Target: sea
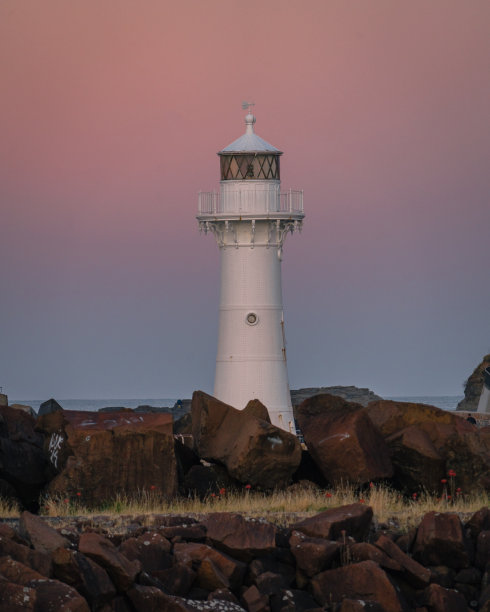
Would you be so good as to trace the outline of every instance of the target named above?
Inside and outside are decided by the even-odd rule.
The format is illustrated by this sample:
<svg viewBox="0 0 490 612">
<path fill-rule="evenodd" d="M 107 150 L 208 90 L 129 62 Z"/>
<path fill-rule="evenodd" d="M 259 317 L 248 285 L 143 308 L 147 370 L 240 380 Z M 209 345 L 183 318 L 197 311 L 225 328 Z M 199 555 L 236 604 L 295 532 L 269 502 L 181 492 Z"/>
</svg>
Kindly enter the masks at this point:
<svg viewBox="0 0 490 612">
<path fill-rule="evenodd" d="M 136 408 L 140 406 L 163 407 L 172 408 L 178 400 L 177 398 L 135 398 L 131 399 L 123 398 L 112 398 L 110 399 L 57 399 L 58 403 L 66 410 L 97 411 L 102 408 L 113 407 L 117 407 Z M 404 396 L 388 397 L 384 398 L 398 401 L 427 404 L 449 411 L 455 410 L 459 402 L 463 399 L 463 395 L 455 396 Z M 41 400 L 9 399 L 9 404 L 21 404 L 31 406 L 37 413 L 40 406 L 47 398 Z"/>
</svg>

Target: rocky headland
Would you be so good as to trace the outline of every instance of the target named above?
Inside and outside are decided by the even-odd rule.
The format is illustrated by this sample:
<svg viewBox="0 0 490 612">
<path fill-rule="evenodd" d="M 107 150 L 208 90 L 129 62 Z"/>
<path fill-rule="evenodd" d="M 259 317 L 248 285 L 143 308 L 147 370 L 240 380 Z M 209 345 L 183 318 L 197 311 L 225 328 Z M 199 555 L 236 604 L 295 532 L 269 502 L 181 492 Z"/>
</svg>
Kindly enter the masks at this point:
<svg viewBox="0 0 490 612">
<path fill-rule="evenodd" d="M 482 360 L 467 379 L 464 385 L 464 399 L 460 401 L 457 407 L 457 411 L 475 411 L 477 410 L 484 382 L 484 375 L 483 373 L 486 368 L 490 367 L 490 353 L 489 355 L 484 356 Z"/>
</svg>

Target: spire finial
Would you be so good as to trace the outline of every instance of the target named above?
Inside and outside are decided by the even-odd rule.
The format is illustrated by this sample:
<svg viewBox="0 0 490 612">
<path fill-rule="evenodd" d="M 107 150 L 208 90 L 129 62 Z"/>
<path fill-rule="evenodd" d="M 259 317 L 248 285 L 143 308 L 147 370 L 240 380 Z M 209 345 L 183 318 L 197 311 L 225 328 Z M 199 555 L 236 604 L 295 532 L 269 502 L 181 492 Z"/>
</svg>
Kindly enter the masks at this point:
<svg viewBox="0 0 490 612">
<path fill-rule="evenodd" d="M 252 102 L 242 101 L 242 109 L 244 110 L 248 109 L 248 113 L 245 118 L 246 130 L 246 134 L 254 134 L 254 125 L 256 121 L 255 117 L 251 111 L 251 109 L 256 103 Z"/>
</svg>

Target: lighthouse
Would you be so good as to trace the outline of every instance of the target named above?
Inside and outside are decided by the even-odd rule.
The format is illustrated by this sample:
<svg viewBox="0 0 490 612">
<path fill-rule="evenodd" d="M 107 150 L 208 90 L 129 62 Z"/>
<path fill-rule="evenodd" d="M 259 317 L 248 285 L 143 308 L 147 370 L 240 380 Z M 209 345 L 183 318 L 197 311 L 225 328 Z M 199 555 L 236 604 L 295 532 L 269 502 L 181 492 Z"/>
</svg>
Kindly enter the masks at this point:
<svg viewBox="0 0 490 612">
<path fill-rule="evenodd" d="M 245 134 L 217 153 L 220 160 L 220 192 L 199 192 L 198 217 L 199 230 L 214 234 L 220 251 L 221 278 L 219 312 L 219 329 L 214 388 L 214 397 L 241 410 L 252 399 L 258 399 L 266 406 L 273 424 L 295 434 L 295 429 L 288 378 L 281 277 L 281 262 L 286 235 L 302 228 L 303 216 L 303 191 L 281 192 L 280 171 L 280 158 L 283 153 L 255 133 L 256 118 L 250 111 L 251 104 L 244 103 L 243 108 L 248 110 L 245 120 Z"/>
</svg>

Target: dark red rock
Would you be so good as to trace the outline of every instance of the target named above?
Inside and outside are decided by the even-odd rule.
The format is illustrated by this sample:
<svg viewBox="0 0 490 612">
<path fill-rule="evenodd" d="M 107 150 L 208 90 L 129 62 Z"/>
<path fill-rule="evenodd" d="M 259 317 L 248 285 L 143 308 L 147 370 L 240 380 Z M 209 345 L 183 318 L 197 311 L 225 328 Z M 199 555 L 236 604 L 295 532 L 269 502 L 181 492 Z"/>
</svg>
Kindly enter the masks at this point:
<svg viewBox="0 0 490 612">
<path fill-rule="evenodd" d="M 486 530 L 481 532 L 478 536 L 476 540 L 476 545 L 475 566 L 483 570 L 490 568 L 490 530 Z"/>
<path fill-rule="evenodd" d="M 270 612 L 269 599 L 266 595 L 261 594 L 255 585 L 253 585 L 243 592 L 242 597 L 248 611 L 249 612 Z"/>
<path fill-rule="evenodd" d="M 122 555 L 110 541 L 98 534 L 94 533 L 85 533 L 80 536 L 79 551 L 92 559 L 106 570 L 118 591 L 125 591 L 130 588 L 134 582 L 137 575 L 141 570 L 141 564 L 137 561 L 129 561 L 123 554 Z"/>
<path fill-rule="evenodd" d="M 126 540 L 120 545 L 119 550 L 127 559 L 131 561 L 138 560 L 141 564 L 143 570 L 151 574 L 154 571 L 166 569 L 172 566 L 171 545 L 167 539 L 159 534 L 154 532 L 148 532 L 136 538 L 130 538 Z"/>
<path fill-rule="evenodd" d="M 36 592 L 36 607 L 39 611 L 46 612 L 91 612 L 86 600 L 73 588 L 57 580 L 49 580 L 43 579 L 30 580 L 27 586 L 33 588 Z"/>
<path fill-rule="evenodd" d="M 476 538 L 481 531 L 486 531 L 490 530 L 490 508 L 486 507 L 482 507 L 479 511 L 475 512 L 465 525 L 465 527 L 470 531 L 471 537 Z"/>
<path fill-rule="evenodd" d="M 469 566 L 470 560 L 461 522 L 457 514 L 450 513 L 428 512 L 422 519 L 419 525 L 413 549 L 413 557 L 423 565 L 443 565 L 456 569 L 460 569 Z"/>
<path fill-rule="evenodd" d="M 330 541 L 323 538 L 315 538 L 309 537 L 298 531 L 293 530 L 289 543 L 293 555 L 296 561 L 296 565 L 306 576 L 311 577 L 329 568 L 334 559 L 338 558 L 339 554 L 340 546 L 338 542 Z"/>
<path fill-rule="evenodd" d="M 225 465 L 229 474 L 242 483 L 268 489 L 289 484 L 292 476 L 301 461 L 301 447 L 296 436 L 248 413 L 234 408 L 200 391 L 193 393 L 192 406 L 192 430 L 196 452 L 202 458 Z"/>
<path fill-rule="evenodd" d="M 248 567 L 247 584 L 255 583 L 259 576 L 264 573 L 269 572 L 280 574 L 285 579 L 288 586 L 292 585 L 295 579 L 295 568 L 291 565 L 271 556 L 265 556 L 253 560 Z"/>
<path fill-rule="evenodd" d="M 416 589 L 420 589 L 424 588 L 429 584 L 431 576 L 431 571 L 421 565 L 407 555 L 391 540 L 384 535 L 380 535 L 374 545 L 385 553 L 401 566 L 403 572 L 403 576 L 407 583 Z"/>
<path fill-rule="evenodd" d="M 369 417 L 365 409 L 358 404 L 348 402 L 337 396 L 324 394 L 314 396 L 304 401 L 297 410 L 297 417 L 299 425 L 312 458 L 321 470 L 325 478 L 331 483 L 350 482 L 361 484 L 380 479 L 388 478 L 394 475 L 388 448 L 382 436 Z"/>
<path fill-rule="evenodd" d="M 207 537 L 216 547 L 226 552 L 235 558 L 245 561 L 250 561 L 256 556 L 272 551 L 275 547 L 276 529 L 274 525 L 262 519 L 248 518 L 238 513 L 211 513 L 204 519 L 203 524 L 207 531 Z"/>
<path fill-rule="evenodd" d="M 196 586 L 210 592 L 219 589 L 230 589 L 231 584 L 229 579 L 211 558 L 205 556 L 200 563 L 197 570 Z"/>
<path fill-rule="evenodd" d="M 168 498 L 174 497 L 177 490 L 176 465 L 172 427 L 172 415 L 165 413 L 136 413 L 128 409 L 115 412 L 59 411 L 39 417 L 37 423 L 37 428 L 46 434 L 45 451 L 53 466 L 60 473 L 50 482 L 47 492 L 52 495 L 75 496 L 79 493 L 81 502 L 91 504 L 114 498 L 123 491 L 128 495 L 139 495 L 143 489 Z"/>
<path fill-rule="evenodd" d="M 344 598 L 376 601 L 382 608 L 383 612 L 402 612 L 402 605 L 395 589 L 384 571 L 374 561 L 364 561 L 355 564 L 325 571 L 312 578 L 311 582 L 315 599 L 322 605 L 342 602 Z"/>
<path fill-rule="evenodd" d="M 313 598 L 310 593 L 297 589 L 288 589 L 286 590 L 282 589 L 273 594 L 269 597 L 271 612 L 322 612 L 323 608 L 319 608 L 318 605 Z"/>
<path fill-rule="evenodd" d="M 176 561 L 172 567 L 166 570 L 155 570 L 152 575 L 159 580 L 166 592 L 172 595 L 180 596 L 184 596 L 188 594 L 196 578 L 196 572 L 193 571 L 190 566 Z"/>
<path fill-rule="evenodd" d="M 10 582 L 26 586 L 30 580 L 39 579 L 46 579 L 46 577 L 24 564 L 8 556 L 0 557 L 0 575 L 2 576 Z"/>
<path fill-rule="evenodd" d="M 478 430 L 473 425 L 454 413 L 423 404 L 400 402 L 383 400 L 370 403 L 367 409 L 370 417 L 386 439 L 392 438 L 396 434 L 410 427 L 415 427 L 427 435 L 437 453 L 445 462 L 444 477 L 450 469 L 455 471 L 456 487 L 461 487 L 465 493 L 490 487 L 490 451 Z M 431 471 L 424 475 L 417 464 L 422 455 L 413 454 L 415 463 L 409 462 L 410 454 L 398 457 L 394 446 L 392 461 L 396 467 L 395 479 L 401 482 L 406 478 L 411 479 L 414 474 L 420 474 L 422 484 L 430 491 L 441 491 L 441 475 L 437 475 L 435 471 Z"/>
<path fill-rule="evenodd" d="M 235 596 L 230 590 L 226 589 L 217 589 L 209 594 L 208 601 L 225 601 L 239 605 L 238 599 Z"/>
<path fill-rule="evenodd" d="M 330 540 L 336 540 L 341 537 L 342 531 L 346 531 L 346 536 L 350 536 L 357 540 L 363 540 L 367 535 L 371 525 L 373 514 L 372 508 L 363 504 L 355 503 L 335 508 L 329 509 L 314 516 L 303 520 L 292 525 L 291 528 L 299 531 L 311 537 L 324 538 Z"/>
<path fill-rule="evenodd" d="M 79 552 L 69 550 L 60 548 L 52 553 L 53 566 L 55 578 L 75 588 L 89 603 L 92 607 L 97 609 L 110 602 L 116 595 L 116 590 L 106 571 L 91 559 Z"/>
<path fill-rule="evenodd" d="M 246 567 L 245 564 L 233 559 L 227 555 L 208 546 L 203 544 L 193 543 L 176 543 L 174 546 L 174 557 L 177 562 L 186 564 L 190 568 L 197 566 L 205 559 L 212 561 L 214 565 L 226 578 L 229 582 L 229 586 L 224 586 L 224 588 L 236 589 L 242 582 Z M 215 586 L 212 590 L 216 588 L 223 588 L 222 586 Z"/>
<path fill-rule="evenodd" d="M 431 584 L 425 589 L 423 597 L 424 601 L 424 604 L 429 607 L 430 612 L 465 612 L 469 610 L 465 599 L 463 595 L 455 590 L 447 589 L 437 584 Z"/>
<path fill-rule="evenodd" d="M 19 522 L 19 531 L 22 536 L 31 543 L 34 549 L 44 553 L 50 553 L 61 547 L 70 547 L 70 542 L 44 521 L 40 516 L 34 515 L 26 511 L 21 514 Z"/>
<path fill-rule="evenodd" d="M 52 573 L 52 563 L 50 555 L 33 550 L 27 546 L 18 543 L 12 539 L 0 536 L 0 556 L 10 556 L 15 560 L 31 568 L 40 574 L 46 577 L 50 577 Z"/>
<path fill-rule="evenodd" d="M 205 540 L 207 533 L 206 527 L 201 524 L 192 523 L 188 524 L 178 525 L 173 526 L 163 527 L 158 531 L 166 538 L 171 539 L 178 537 L 186 541 L 195 542 L 200 542 Z"/>
<path fill-rule="evenodd" d="M 129 598 L 136 610 L 144 612 L 161 612 L 169 603 L 169 597 L 165 595 L 162 591 L 157 588 L 149 586 L 143 586 L 136 584 L 127 592 L 127 597 Z"/>
<path fill-rule="evenodd" d="M 39 495 L 51 476 L 50 469 L 43 450 L 43 436 L 34 430 L 36 420 L 28 413 L 6 406 L 0 406 L 0 480 L 8 485 L 3 486 L 3 492 L 8 494 L 13 489 L 17 497 L 25 507 L 37 511 Z"/>
<path fill-rule="evenodd" d="M 34 612 L 36 609 L 36 605 L 37 595 L 34 589 L 7 581 L 5 578 L 0 577 L 0 604 L 5 612 Z"/>
<path fill-rule="evenodd" d="M 350 555 L 353 562 L 357 562 L 370 560 L 376 562 L 382 569 L 398 572 L 402 572 L 402 566 L 384 552 L 375 546 L 366 542 L 361 542 L 359 543 L 354 543 L 350 545 Z"/>
</svg>

